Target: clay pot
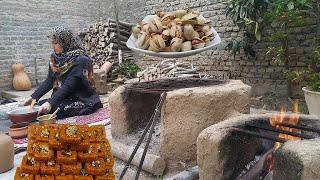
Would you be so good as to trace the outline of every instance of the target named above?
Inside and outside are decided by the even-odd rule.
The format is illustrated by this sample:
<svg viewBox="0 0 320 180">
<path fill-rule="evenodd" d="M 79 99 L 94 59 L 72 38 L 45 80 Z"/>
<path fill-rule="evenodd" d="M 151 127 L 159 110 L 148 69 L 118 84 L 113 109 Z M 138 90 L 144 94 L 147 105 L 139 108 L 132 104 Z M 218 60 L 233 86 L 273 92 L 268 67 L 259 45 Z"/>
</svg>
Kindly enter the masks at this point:
<svg viewBox="0 0 320 180">
<path fill-rule="evenodd" d="M 10 127 L 9 132 L 9 136 L 11 136 L 13 138 L 22 138 L 27 137 L 27 130 L 29 123 L 27 122 L 25 123 L 23 123 L 15 124 L 11 126 Z"/>
<path fill-rule="evenodd" d="M 7 114 L 10 120 L 15 124 L 27 122 L 30 122 L 36 119 L 38 115 L 39 106 L 35 106 L 31 113 L 28 106 L 24 106 L 26 107 L 23 107 L 7 112 Z"/>
<path fill-rule="evenodd" d="M 4 134 L 5 133 L 0 133 L 0 174 L 8 171 L 14 167 L 14 145 L 13 141 L 11 137 Z"/>
<path fill-rule="evenodd" d="M 31 89 L 31 82 L 28 76 L 24 71 L 24 66 L 21 64 L 13 64 L 12 67 L 13 77 L 14 75 L 13 82 L 13 86 L 15 90 L 20 91 L 26 91 Z"/>
</svg>

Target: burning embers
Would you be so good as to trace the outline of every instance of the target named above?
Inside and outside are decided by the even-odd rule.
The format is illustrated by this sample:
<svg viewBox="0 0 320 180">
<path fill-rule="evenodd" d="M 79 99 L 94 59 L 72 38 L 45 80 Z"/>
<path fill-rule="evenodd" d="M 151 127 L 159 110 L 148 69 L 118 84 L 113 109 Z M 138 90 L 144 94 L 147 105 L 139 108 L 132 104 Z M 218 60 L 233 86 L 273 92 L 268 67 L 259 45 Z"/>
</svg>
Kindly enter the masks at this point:
<svg viewBox="0 0 320 180">
<path fill-rule="evenodd" d="M 275 149 L 278 149 L 281 145 L 283 143 L 289 140 L 311 139 L 316 138 L 312 135 L 309 134 L 313 132 L 319 133 L 320 129 L 312 128 L 314 127 L 304 126 L 298 125 L 299 120 L 298 109 L 298 101 L 295 101 L 293 112 L 288 115 L 285 110 L 282 109 L 278 115 L 273 115 L 268 119 L 264 119 L 246 123 L 244 125 L 232 128 L 234 131 L 253 136 L 260 138 L 271 140 L 275 142 Z M 275 137 L 275 133 L 280 133 L 277 135 Z"/>
</svg>

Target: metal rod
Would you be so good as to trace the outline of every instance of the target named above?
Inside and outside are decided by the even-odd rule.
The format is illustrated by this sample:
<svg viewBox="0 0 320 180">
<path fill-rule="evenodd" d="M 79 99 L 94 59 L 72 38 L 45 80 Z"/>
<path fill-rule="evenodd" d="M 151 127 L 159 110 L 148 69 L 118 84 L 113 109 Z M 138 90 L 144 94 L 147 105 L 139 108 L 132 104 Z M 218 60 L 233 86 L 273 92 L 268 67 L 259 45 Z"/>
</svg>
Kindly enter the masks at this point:
<svg viewBox="0 0 320 180">
<path fill-rule="evenodd" d="M 166 97 L 166 92 L 163 92 L 161 95 L 160 100 L 160 104 L 155 110 L 154 117 L 153 117 L 151 129 L 150 129 L 148 138 L 142 155 L 135 178 L 135 180 L 138 180 L 139 178 L 140 172 L 141 172 L 145 157 L 151 140 L 154 129 L 156 123 L 156 119 L 159 115 L 161 111 L 161 108 L 163 104 L 164 100 Z"/>
<path fill-rule="evenodd" d="M 315 132 L 320 134 L 320 129 L 308 126 L 294 125 L 287 123 L 277 123 L 276 125 L 287 127 L 291 128 L 298 129 L 306 131 Z M 270 123 L 269 120 L 269 118 L 262 118 L 263 122 L 266 123 Z"/>
<path fill-rule="evenodd" d="M 320 133 L 320 129 L 315 128 L 307 126 L 296 125 L 292 125 L 287 123 L 281 123 L 276 125 L 292 128 L 299 129 L 301 130 L 313 132 Z"/>
<path fill-rule="evenodd" d="M 302 138 L 307 139 L 311 139 L 316 138 L 312 136 L 299 133 L 293 132 L 288 131 L 274 128 L 272 127 L 268 127 L 256 124 L 247 124 L 247 126 L 255 128 L 269 131 L 276 132 L 283 134 L 285 134 L 293 136 Z"/>
<path fill-rule="evenodd" d="M 123 180 L 122 179 L 130 165 L 135 155 L 143 140 L 149 129 L 152 124 L 153 121 L 152 120 L 154 117 L 155 113 L 153 113 L 151 118 L 143 132 L 143 133 L 135 147 L 126 164 L 119 178 L 119 180 Z"/>
<path fill-rule="evenodd" d="M 283 143 L 287 141 L 287 140 L 282 138 L 270 136 L 268 135 L 264 135 L 254 132 L 242 129 L 236 128 L 232 128 L 234 131 L 249 135 L 250 135 L 261 138 L 271 140 L 277 142 Z"/>
<path fill-rule="evenodd" d="M 155 110 L 150 119 L 142 135 L 134 149 L 126 165 L 120 175 L 119 180 L 123 180 L 122 179 L 126 172 L 129 167 L 129 166 L 142 142 L 146 134 L 150 128 L 156 120 L 157 119 L 155 119 L 158 112 L 160 112 L 163 102 L 166 96 L 166 93 L 162 93 L 158 102 L 156 106 Z M 144 150 L 143 155 L 142 155 L 138 170 L 137 174 L 139 174 L 141 170 L 141 169 L 139 170 L 141 162 L 142 162 L 141 168 L 142 168 L 143 162 L 146 154 L 144 152 L 147 150 Z M 152 135 L 153 130 L 151 130 L 149 135 L 150 137 L 150 133 Z M 146 146 L 145 149 L 148 149 L 148 146 Z M 150 143 L 149 137 L 148 140 Z M 139 178 L 139 175 L 138 176 Z"/>
</svg>

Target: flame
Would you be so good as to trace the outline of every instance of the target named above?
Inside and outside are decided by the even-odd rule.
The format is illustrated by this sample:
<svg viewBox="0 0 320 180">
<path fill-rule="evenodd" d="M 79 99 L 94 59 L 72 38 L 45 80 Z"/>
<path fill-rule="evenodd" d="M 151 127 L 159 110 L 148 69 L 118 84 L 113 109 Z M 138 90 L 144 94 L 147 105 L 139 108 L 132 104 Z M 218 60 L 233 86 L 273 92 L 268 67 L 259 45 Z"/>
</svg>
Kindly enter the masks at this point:
<svg viewBox="0 0 320 180">
<path fill-rule="evenodd" d="M 286 115 L 286 110 L 283 108 L 281 108 L 279 115 L 277 115 L 270 117 L 269 121 L 271 126 L 272 126 L 278 129 L 287 131 L 292 132 L 301 133 L 301 131 L 297 129 L 282 126 L 280 125 L 284 123 L 286 124 L 295 125 L 297 124 L 299 120 L 298 111 L 298 102 L 297 98 L 294 102 L 293 110 L 288 119 L 284 116 Z M 301 139 L 301 138 L 285 134 L 279 134 L 279 138 L 282 138 L 288 140 L 297 140 Z M 275 146 L 275 149 L 278 149 L 282 144 L 283 143 L 277 142 L 276 142 L 274 146 Z"/>
</svg>

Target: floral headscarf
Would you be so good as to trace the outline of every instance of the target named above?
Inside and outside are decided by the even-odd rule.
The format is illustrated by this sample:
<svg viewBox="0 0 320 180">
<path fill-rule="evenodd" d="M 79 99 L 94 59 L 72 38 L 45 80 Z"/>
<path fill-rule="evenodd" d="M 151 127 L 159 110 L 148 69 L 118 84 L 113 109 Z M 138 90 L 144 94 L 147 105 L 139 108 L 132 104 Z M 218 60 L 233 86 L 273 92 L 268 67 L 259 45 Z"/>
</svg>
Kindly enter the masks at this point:
<svg viewBox="0 0 320 180">
<path fill-rule="evenodd" d="M 88 56 L 82 48 L 79 41 L 78 37 L 73 34 L 70 30 L 64 27 L 56 27 L 50 31 L 48 37 L 50 39 L 55 41 L 62 46 L 63 50 L 64 51 L 60 54 L 53 52 L 50 59 L 50 65 L 51 69 L 57 77 L 57 82 L 55 82 L 54 87 L 58 86 L 58 81 L 60 81 L 66 78 L 66 74 L 73 65 L 76 58 L 81 55 Z M 94 86 L 93 75 L 93 70 L 92 63 L 90 60 L 89 65 L 87 71 L 88 72 L 88 76 L 87 78 L 91 86 Z"/>
</svg>

